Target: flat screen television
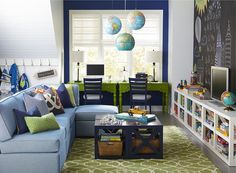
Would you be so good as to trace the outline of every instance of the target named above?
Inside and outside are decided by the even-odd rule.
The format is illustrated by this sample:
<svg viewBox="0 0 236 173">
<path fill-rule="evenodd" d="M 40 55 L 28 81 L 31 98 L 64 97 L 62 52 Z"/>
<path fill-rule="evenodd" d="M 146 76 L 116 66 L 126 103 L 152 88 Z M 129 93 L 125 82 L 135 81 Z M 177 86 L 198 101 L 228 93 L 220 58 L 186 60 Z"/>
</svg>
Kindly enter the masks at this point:
<svg viewBox="0 0 236 173">
<path fill-rule="evenodd" d="M 104 75 L 104 65 L 102 64 L 87 64 L 87 75 L 90 75 L 95 76 L 93 75 L 99 76 Z"/>
<path fill-rule="evenodd" d="M 215 100 L 221 100 L 221 95 L 224 91 L 228 91 L 229 89 L 229 69 L 224 67 L 221 67 L 211 66 L 211 98 Z"/>
</svg>

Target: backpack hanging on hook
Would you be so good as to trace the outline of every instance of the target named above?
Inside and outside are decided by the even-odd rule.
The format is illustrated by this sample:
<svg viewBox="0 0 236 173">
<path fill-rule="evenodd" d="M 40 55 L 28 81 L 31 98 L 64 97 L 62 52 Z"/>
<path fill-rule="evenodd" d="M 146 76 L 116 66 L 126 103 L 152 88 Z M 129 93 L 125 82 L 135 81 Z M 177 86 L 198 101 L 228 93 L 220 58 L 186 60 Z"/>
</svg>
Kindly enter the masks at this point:
<svg viewBox="0 0 236 173">
<path fill-rule="evenodd" d="M 20 78 L 19 81 L 19 90 L 21 91 L 26 89 L 29 88 L 29 81 L 27 76 L 26 73 L 23 73 Z"/>
</svg>

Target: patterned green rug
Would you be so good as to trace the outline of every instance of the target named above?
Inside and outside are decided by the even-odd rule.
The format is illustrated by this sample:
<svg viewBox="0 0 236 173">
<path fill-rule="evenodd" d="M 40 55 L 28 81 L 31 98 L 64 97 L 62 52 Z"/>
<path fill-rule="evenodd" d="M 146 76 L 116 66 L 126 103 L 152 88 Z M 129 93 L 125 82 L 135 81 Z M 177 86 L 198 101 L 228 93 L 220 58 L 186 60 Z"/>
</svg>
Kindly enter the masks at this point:
<svg viewBox="0 0 236 173">
<path fill-rule="evenodd" d="M 183 133 L 178 127 L 172 126 L 165 126 L 164 129 L 164 159 L 151 159 L 117 160 L 94 160 L 94 139 L 76 139 L 74 143 L 70 154 L 65 164 L 62 172 L 65 173 L 104 173 L 111 173 L 109 172 L 123 173 L 175 173 L 173 172 L 183 173 L 187 172 L 206 173 L 220 172 L 220 170 L 199 150 Z"/>
</svg>

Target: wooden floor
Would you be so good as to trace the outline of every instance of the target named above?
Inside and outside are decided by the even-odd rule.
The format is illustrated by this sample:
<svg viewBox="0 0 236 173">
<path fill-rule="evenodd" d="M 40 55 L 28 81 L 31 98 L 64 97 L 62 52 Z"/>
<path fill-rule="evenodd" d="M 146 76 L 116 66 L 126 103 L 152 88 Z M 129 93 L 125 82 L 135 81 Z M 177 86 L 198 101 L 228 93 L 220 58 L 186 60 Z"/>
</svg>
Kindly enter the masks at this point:
<svg viewBox="0 0 236 173">
<path fill-rule="evenodd" d="M 225 163 L 214 153 L 207 147 L 196 137 L 186 128 L 171 115 L 170 115 L 166 113 L 162 113 L 158 112 L 157 113 L 159 119 L 163 124 L 164 125 L 174 125 L 182 128 L 184 132 L 193 143 L 200 148 L 203 153 L 224 173 L 236 173 L 236 167 L 230 167 Z"/>
</svg>

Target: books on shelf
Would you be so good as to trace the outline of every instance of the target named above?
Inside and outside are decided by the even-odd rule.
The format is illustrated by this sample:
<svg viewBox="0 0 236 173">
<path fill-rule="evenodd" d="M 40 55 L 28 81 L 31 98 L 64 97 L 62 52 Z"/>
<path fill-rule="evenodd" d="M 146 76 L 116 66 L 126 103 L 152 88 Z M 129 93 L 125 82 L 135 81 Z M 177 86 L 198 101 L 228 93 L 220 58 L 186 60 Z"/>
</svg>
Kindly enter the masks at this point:
<svg viewBox="0 0 236 173">
<path fill-rule="evenodd" d="M 206 123 L 212 126 L 214 126 L 214 112 L 206 110 Z"/>
<path fill-rule="evenodd" d="M 189 99 L 187 99 L 187 110 L 192 113 L 192 101 Z"/>
<path fill-rule="evenodd" d="M 114 141 L 121 141 L 121 136 L 119 135 L 112 136 L 108 136 L 104 135 L 106 136 L 102 135 L 101 134 L 101 138 L 100 141 L 107 142 L 112 141 L 116 142 Z"/>
</svg>

